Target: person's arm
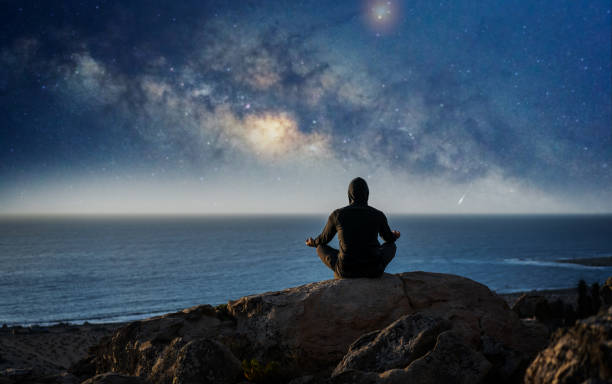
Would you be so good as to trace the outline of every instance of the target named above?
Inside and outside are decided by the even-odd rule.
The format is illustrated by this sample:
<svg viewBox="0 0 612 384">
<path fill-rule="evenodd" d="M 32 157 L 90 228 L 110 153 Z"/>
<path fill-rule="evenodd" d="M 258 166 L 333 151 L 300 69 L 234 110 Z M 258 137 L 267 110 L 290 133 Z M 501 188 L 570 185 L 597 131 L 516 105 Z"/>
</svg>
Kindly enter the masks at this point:
<svg viewBox="0 0 612 384">
<path fill-rule="evenodd" d="M 391 231 L 386 217 L 382 212 L 381 214 L 381 222 L 379 230 L 379 233 L 382 239 L 386 242 L 395 242 L 396 239 L 400 237 L 400 235 L 399 231 Z"/>
<path fill-rule="evenodd" d="M 308 238 L 306 244 L 313 247 L 316 247 L 323 244 L 328 244 L 332 240 L 336 233 L 335 216 L 333 211 L 329 217 L 325 226 L 322 232 L 318 237 L 311 241 L 310 242 Z"/>
</svg>

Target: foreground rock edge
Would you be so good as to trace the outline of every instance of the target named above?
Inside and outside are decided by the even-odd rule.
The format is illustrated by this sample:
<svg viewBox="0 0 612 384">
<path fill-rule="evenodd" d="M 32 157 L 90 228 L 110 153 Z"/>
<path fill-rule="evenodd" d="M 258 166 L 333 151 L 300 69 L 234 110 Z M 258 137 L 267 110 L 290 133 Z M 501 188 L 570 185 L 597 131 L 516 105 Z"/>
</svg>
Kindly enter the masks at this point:
<svg viewBox="0 0 612 384">
<path fill-rule="evenodd" d="M 609 307 L 596 315 L 583 320 L 579 320 L 575 325 L 566 329 L 560 329 L 553 336 L 549 345 L 538 354 L 526 371 L 524 383 L 529 384 L 542 384 L 547 383 L 558 384 L 581 383 L 612 383 L 612 307 Z"/>
<path fill-rule="evenodd" d="M 383 329 L 402 316 L 416 314 L 448 321 L 450 335 L 442 337 L 485 357 L 487 364 L 481 364 L 488 380 L 494 378 L 501 382 L 512 382 L 523 373 L 531 357 L 546 344 L 545 330 L 525 326 L 502 299 L 483 285 L 459 276 L 424 272 L 410 272 L 396 275 L 385 274 L 381 279 L 349 279 L 324 281 L 278 291 L 248 296 L 216 308 L 206 305 L 194 307 L 175 313 L 130 323 L 91 350 L 88 373 L 83 367 L 74 374 L 84 381 L 94 373 L 112 372 L 140 377 L 155 383 L 179 383 L 191 373 L 176 364 L 179 350 L 194 340 L 209 346 L 213 342 L 221 345 L 242 361 L 276 362 L 278 368 L 269 372 L 250 372 L 255 382 L 266 374 L 273 381 L 286 382 L 295 377 L 311 377 L 329 380 L 331 372 L 346 354 L 351 344 L 364 334 Z M 229 357 L 226 362 L 231 376 L 235 374 L 236 360 Z M 183 360 L 183 364 L 205 367 L 212 362 Z M 213 366 L 223 368 L 225 361 L 216 361 Z M 227 376 L 227 382 L 237 382 L 236 378 Z M 433 353 L 435 346 L 424 354 Z"/>
</svg>

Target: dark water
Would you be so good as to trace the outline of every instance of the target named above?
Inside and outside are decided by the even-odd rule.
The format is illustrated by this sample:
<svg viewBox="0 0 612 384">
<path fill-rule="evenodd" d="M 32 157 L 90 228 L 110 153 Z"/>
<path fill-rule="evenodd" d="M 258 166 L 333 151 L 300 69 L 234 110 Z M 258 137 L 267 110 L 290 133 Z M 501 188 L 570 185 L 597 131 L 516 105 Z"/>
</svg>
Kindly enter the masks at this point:
<svg viewBox="0 0 612 384">
<path fill-rule="evenodd" d="M 205 303 L 217 304 L 249 294 L 280 289 L 333 277 L 332 273 L 321 264 L 313 249 L 304 246 L 304 238 L 318 234 L 327 218 L 322 216 L 290 216 L 252 217 L 13 218 L 0 219 L 0 323 L 17 324 L 94 321 L 105 322 L 135 319 Z M 612 274 L 612 268 L 554 263 L 556 259 L 612 256 L 612 216 L 389 216 L 391 227 L 402 232 L 397 255 L 388 268 L 389 273 L 419 270 L 459 274 L 480 282 L 499 292 L 571 287 L 581 278 L 589 282 L 602 281 Z"/>
</svg>

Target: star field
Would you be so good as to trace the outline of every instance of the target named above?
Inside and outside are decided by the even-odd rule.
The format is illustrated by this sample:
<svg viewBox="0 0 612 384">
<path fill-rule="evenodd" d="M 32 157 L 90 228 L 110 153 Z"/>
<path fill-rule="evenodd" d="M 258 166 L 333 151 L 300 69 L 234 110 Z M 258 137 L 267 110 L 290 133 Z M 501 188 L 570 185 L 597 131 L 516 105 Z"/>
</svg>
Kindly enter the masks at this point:
<svg viewBox="0 0 612 384">
<path fill-rule="evenodd" d="M 368 178 L 383 208 L 399 212 L 611 212 L 612 208 L 612 119 L 610 50 L 611 18 L 609 2 L 548 2 L 388 1 L 368 0 L 351 2 L 302 1 L 298 2 L 143 2 L 94 1 L 62 2 L 4 1 L 0 15 L 0 111 L 4 119 L 0 133 L 0 213 L 47 212 L 322 212 L 344 200 L 346 182 L 358 175 Z"/>
</svg>

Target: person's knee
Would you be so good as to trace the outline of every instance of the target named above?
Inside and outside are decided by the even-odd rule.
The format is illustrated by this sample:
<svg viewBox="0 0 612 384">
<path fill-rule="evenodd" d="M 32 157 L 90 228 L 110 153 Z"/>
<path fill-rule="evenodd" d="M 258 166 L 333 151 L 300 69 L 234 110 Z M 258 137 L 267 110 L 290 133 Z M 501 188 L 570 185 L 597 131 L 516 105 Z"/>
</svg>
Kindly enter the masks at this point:
<svg viewBox="0 0 612 384">
<path fill-rule="evenodd" d="M 318 245 L 316 248 L 316 253 L 321 257 L 326 254 L 326 250 L 324 245 Z"/>
<path fill-rule="evenodd" d="M 396 254 L 397 246 L 392 242 L 388 243 L 385 243 L 382 248 L 381 251 L 381 257 L 384 267 L 394 258 Z"/>
<path fill-rule="evenodd" d="M 391 252 L 395 253 L 397 249 L 395 242 L 388 242 L 383 245 L 384 248 L 390 252 Z"/>
<path fill-rule="evenodd" d="M 319 245 L 316 249 L 318 255 L 322 262 L 335 272 L 335 265 L 337 261 L 337 257 L 338 251 L 326 245 Z"/>
<path fill-rule="evenodd" d="M 319 257 L 323 260 L 329 260 L 331 257 L 333 253 L 327 245 L 318 245 L 316 248 L 316 252 Z"/>
</svg>

